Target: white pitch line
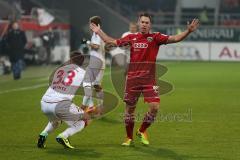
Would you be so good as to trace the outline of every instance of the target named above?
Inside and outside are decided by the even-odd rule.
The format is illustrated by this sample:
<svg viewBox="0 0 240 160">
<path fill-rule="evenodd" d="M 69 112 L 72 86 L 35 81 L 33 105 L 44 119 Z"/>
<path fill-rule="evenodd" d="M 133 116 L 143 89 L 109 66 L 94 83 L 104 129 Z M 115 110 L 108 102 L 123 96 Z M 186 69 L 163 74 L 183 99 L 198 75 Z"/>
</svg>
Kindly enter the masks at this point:
<svg viewBox="0 0 240 160">
<path fill-rule="evenodd" d="M 7 90 L 0 92 L 0 94 L 3 94 L 17 91 L 21 91 L 35 89 L 40 88 L 48 85 L 46 84 L 48 83 L 41 83 L 43 84 L 34 85 L 32 86 L 19 88 Z"/>
<path fill-rule="evenodd" d="M 21 91 L 35 89 L 40 88 L 48 85 L 46 84 L 48 83 L 42 83 L 40 84 L 31 86 L 19 88 L 7 90 L 0 92 L 0 94 L 10 93 L 11 92 Z M 49 79 L 46 77 L 44 77 L 37 80 L 38 81 L 43 81 Z M 105 72 L 104 76 L 110 75 L 111 72 L 109 71 L 107 72 Z"/>
</svg>

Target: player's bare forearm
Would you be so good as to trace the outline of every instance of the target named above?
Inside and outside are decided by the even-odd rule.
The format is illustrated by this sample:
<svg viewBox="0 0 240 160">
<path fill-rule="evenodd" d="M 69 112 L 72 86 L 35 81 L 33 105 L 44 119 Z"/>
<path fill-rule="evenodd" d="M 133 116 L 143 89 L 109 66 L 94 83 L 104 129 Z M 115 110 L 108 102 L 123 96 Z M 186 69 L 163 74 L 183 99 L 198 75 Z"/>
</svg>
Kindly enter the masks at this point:
<svg viewBox="0 0 240 160">
<path fill-rule="evenodd" d="M 185 39 L 189 34 L 193 32 L 197 29 L 199 25 L 199 21 L 198 19 L 194 19 L 191 23 L 190 25 L 188 21 L 187 29 L 181 33 L 176 35 L 171 36 L 170 35 L 168 40 L 167 43 L 174 43 L 179 42 Z"/>
<path fill-rule="evenodd" d="M 96 50 L 98 50 L 100 46 L 95 44 L 90 43 L 92 44 L 90 44 L 91 49 Z"/>
<path fill-rule="evenodd" d="M 186 30 L 184 31 L 179 34 L 172 36 L 170 36 L 167 42 L 168 43 L 176 43 L 181 41 L 187 37 L 191 32 L 188 30 Z"/>
<path fill-rule="evenodd" d="M 113 38 L 109 36 L 100 29 L 97 33 L 105 43 L 109 43 L 116 44 L 116 40 Z"/>
<path fill-rule="evenodd" d="M 109 36 L 101 30 L 100 25 L 97 25 L 93 23 L 90 24 L 90 29 L 94 32 L 99 35 L 102 40 L 106 43 L 111 43 L 116 44 L 116 40 L 113 38 Z"/>
</svg>

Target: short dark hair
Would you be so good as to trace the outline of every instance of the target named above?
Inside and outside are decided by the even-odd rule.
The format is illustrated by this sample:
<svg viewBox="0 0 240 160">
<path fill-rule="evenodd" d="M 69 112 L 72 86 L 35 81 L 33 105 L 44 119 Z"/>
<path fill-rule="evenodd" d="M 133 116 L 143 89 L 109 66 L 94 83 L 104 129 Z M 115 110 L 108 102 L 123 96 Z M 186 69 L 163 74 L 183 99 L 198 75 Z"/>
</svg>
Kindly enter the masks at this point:
<svg viewBox="0 0 240 160">
<path fill-rule="evenodd" d="M 82 53 L 78 51 L 74 51 L 70 54 L 70 58 L 73 63 L 79 66 L 81 66 L 82 65 L 84 61 L 84 57 Z"/>
<path fill-rule="evenodd" d="M 146 12 L 143 12 L 139 14 L 139 18 L 144 17 L 142 16 L 147 17 L 149 18 L 151 23 L 153 22 L 152 19 L 152 18 L 151 14 L 150 14 Z"/>
<path fill-rule="evenodd" d="M 96 24 L 97 25 L 101 25 L 101 17 L 99 16 L 92 16 L 94 17 L 90 17 L 89 21 L 92 23 Z"/>
</svg>

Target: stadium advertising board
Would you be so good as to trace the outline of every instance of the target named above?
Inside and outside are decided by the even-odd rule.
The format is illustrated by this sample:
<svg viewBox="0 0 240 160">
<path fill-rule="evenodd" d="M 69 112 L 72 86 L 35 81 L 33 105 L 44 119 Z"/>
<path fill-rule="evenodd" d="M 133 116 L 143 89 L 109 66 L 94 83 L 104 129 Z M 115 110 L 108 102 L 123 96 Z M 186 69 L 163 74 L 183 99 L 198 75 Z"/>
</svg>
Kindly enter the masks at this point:
<svg viewBox="0 0 240 160">
<path fill-rule="evenodd" d="M 189 60 L 208 61 L 240 61 L 240 44 L 238 43 L 217 42 L 212 42 L 214 43 L 208 42 L 184 42 L 180 43 L 164 45 L 160 47 L 158 56 L 158 60 Z"/>
<path fill-rule="evenodd" d="M 238 43 L 212 43 L 211 46 L 210 50 L 211 48 L 210 54 L 211 60 L 222 61 L 240 61 L 240 44 Z"/>
<path fill-rule="evenodd" d="M 240 41 L 240 29 L 238 28 L 226 28 L 216 27 L 210 28 L 204 27 L 200 27 L 200 28 L 187 37 L 188 38 L 184 41 L 206 41 L 225 42 L 236 42 Z M 154 26 L 154 30 L 168 35 L 172 35 L 176 34 L 181 31 L 185 30 L 186 27 L 164 27 L 158 28 L 158 26 Z"/>
<path fill-rule="evenodd" d="M 162 45 L 159 50 L 159 53 L 157 58 L 161 60 L 205 60 L 203 61 L 209 60 L 209 43 L 205 42 L 183 42 L 182 43 L 170 44 L 166 45 Z"/>
</svg>

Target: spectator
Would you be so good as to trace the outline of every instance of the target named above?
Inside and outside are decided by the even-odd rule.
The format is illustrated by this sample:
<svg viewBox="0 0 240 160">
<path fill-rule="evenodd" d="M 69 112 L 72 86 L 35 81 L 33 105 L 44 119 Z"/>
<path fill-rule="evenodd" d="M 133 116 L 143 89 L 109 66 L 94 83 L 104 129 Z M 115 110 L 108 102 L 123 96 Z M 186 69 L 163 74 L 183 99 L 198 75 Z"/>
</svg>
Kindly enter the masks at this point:
<svg viewBox="0 0 240 160">
<path fill-rule="evenodd" d="M 109 51 L 110 49 L 110 54 L 111 54 L 113 58 L 114 56 L 114 61 L 117 65 L 121 66 L 125 66 L 127 71 L 127 64 L 129 63 L 130 57 L 130 46 L 124 46 L 120 48 L 121 47 L 114 47 L 116 48 L 111 47 L 111 45 L 112 44 L 107 44 L 106 47 L 110 48 Z M 126 32 L 122 34 L 122 38 L 128 36 L 126 35 L 137 33 L 138 29 L 138 27 L 136 23 L 137 22 L 130 22 L 129 25 L 129 31 Z M 108 47 L 109 45 L 110 47 Z"/>
<path fill-rule="evenodd" d="M 134 22 L 130 22 L 129 25 L 129 31 L 124 33 L 122 36 L 123 37 L 127 36 L 129 34 L 136 33 L 138 31 L 138 27 L 136 23 Z"/>
<path fill-rule="evenodd" d="M 12 64 L 13 78 L 16 80 L 20 79 L 23 65 L 24 52 L 25 46 L 27 42 L 26 36 L 24 31 L 20 30 L 18 22 L 17 23 L 16 21 L 11 24 L 10 23 L 10 28 L 6 36 L 7 53 L 10 59 L 10 61 Z"/>
</svg>

